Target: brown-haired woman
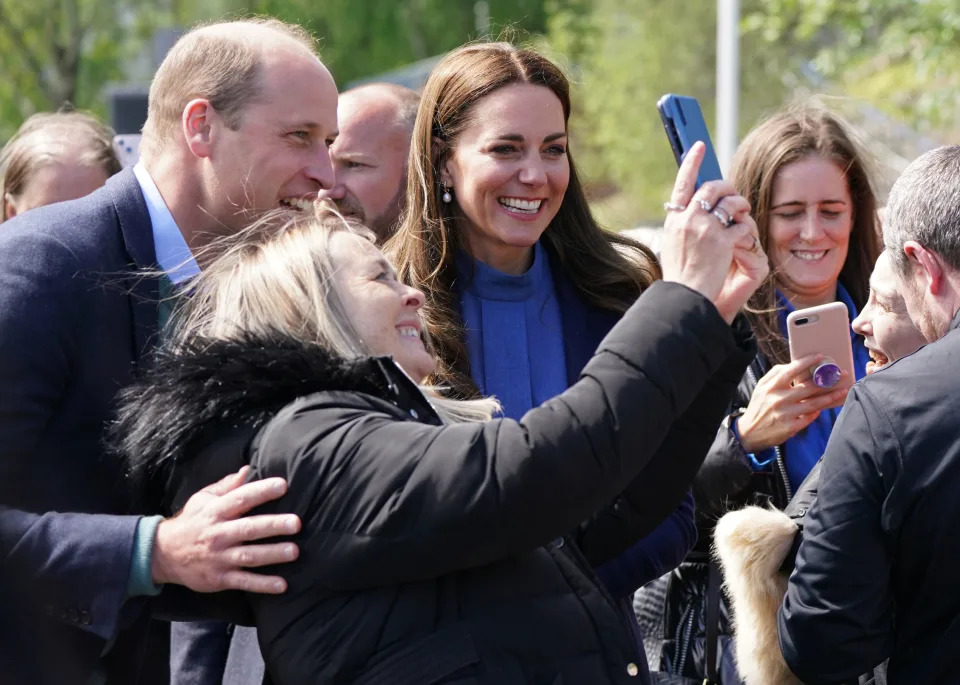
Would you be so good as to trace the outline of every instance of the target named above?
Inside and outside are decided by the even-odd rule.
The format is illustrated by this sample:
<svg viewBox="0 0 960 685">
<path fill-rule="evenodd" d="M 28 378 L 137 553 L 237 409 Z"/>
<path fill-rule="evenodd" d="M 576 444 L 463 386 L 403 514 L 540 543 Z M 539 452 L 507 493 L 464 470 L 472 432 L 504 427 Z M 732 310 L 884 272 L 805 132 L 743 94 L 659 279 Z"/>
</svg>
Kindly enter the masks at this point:
<svg viewBox="0 0 960 685">
<path fill-rule="evenodd" d="M 627 309 L 661 273 L 654 255 L 642 245 L 601 229 L 592 217 L 569 149 L 567 125 L 571 108 L 568 82 L 558 67 L 536 52 L 501 43 L 467 45 L 449 54 L 437 65 L 424 88 L 411 146 L 407 209 L 399 230 L 387 247 L 397 265 L 398 278 L 426 293 L 423 317 L 439 361 L 428 382 L 463 400 L 490 394 L 500 401 L 505 416 L 518 419 L 575 383 L 593 351 Z M 677 465 L 673 470 L 645 476 L 662 479 L 662 487 L 677 492 L 669 508 L 658 512 L 656 529 L 634 529 L 630 544 L 589 559 L 608 591 L 619 601 L 626 619 L 623 627 L 639 634 L 628 599 L 639 586 L 677 566 L 695 542 L 692 498 L 681 499 L 693 475 Z M 749 223 L 748 206 L 726 183 L 710 205 L 720 204 L 726 215 Z M 710 444 L 693 440 L 684 447 L 698 464 Z M 610 505 L 626 523 L 631 504 L 625 496 Z"/>
<path fill-rule="evenodd" d="M 107 178 L 120 171 L 121 166 L 112 145 L 113 131 L 91 115 L 77 111 L 34 114 L 25 121 L 0 152 L 0 194 L 3 198 L 1 221 L 33 208 L 82 197 L 103 186 Z"/>
<path fill-rule="evenodd" d="M 304 524 L 295 539 L 300 555 L 285 567 L 286 592 L 270 596 L 248 596 L 270 680 L 280 685 L 331 683 L 423 685 L 645 684 L 640 653 L 616 604 L 588 565 L 629 545 L 634 529 L 656 527 L 659 510 L 673 508 L 687 487 L 659 477 L 678 467 L 692 478 L 702 457 L 691 447 L 707 445 L 755 348 L 745 321 L 736 314 L 769 270 L 749 219 L 726 229 L 701 206 L 733 190 L 728 184 L 714 183 L 693 192 L 702 146 L 681 167 L 663 251 L 664 281 L 652 285 L 605 337 L 576 384 L 520 420 L 490 418 L 494 403 L 437 398 L 437 389 L 421 385 L 436 365 L 420 324 L 424 295 L 400 281 L 374 242 L 374 234 L 328 213 L 294 215 L 275 231 L 270 217 L 217 245 L 219 255 L 198 275 L 168 348 L 142 382 L 124 391 L 115 435 L 130 475 L 138 510 L 174 512 L 214 474 L 233 472 L 248 463 L 254 479 L 282 475 L 290 485 L 283 497 L 261 509 L 296 514 Z M 746 204 L 729 194 L 725 203 Z"/>
<path fill-rule="evenodd" d="M 761 349 L 739 385 L 737 398 L 693 485 L 700 532 L 697 548 L 671 577 L 664 623 L 665 644 L 660 661 L 663 670 L 698 679 L 705 678 L 707 643 L 720 652 L 718 682 L 728 685 L 739 682 L 733 659 L 728 612 L 718 590 L 708 592 L 710 572 L 708 562 L 715 521 L 724 513 L 751 503 L 771 504 L 782 509 L 821 456 L 851 383 L 823 389 L 813 383 L 809 371 L 814 360 L 806 358 L 791 362 L 785 332 L 786 316 L 794 310 L 837 301 L 846 303 L 851 322 L 868 301 L 870 273 L 882 248 L 878 239 L 876 200 L 865 157 L 845 123 L 819 105 L 790 107 L 761 123 L 743 140 L 732 163 L 732 183 L 751 202 L 762 245 L 770 258 L 770 274 L 751 299 L 748 315 Z M 851 330 L 856 380 L 865 375 L 870 356 L 861 337 Z M 719 608 L 719 621 L 707 621 L 711 601 Z"/>
</svg>

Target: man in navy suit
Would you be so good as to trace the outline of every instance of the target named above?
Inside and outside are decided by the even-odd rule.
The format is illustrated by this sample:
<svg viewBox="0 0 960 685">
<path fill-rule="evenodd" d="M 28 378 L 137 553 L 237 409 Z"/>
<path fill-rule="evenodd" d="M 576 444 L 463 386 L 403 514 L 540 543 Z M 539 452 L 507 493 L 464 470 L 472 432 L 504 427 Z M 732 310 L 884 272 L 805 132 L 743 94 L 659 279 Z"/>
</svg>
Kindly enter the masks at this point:
<svg viewBox="0 0 960 685">
<path fill-rule="evenodd" d="M 158 306 L 160 292 L 190 278 L 205 263 L 213 237 L 236 231 L 267 210 L 303 211 L 334 180 L 328 149 L 336 135 L 337 86 L 315 54 L 315 44 L 302 29 L 273 20 L 250 20 L 204 26 L 187 34 L 170 50 L 151 86 L 140 164 L 111 178 L 105 187 L 85 198 L 32 210 L 0 226 L 0 609 L 0 679 L 5 683 L 155 683 L 157 673 L 141 672 L 149 614 L 146 598 L 171 584 L 202 592 L 232 589 L 260 592 L 283 592 L 284 580 L 248 569 L 292 560 L 298 551 L 292 542 L 244 543 L 296 533 L 300 524 L 294 516 L 243 517 L 248 510 L 283 493 L 286 483 L 274 479 L 245 484 L 244 470 L 194 495 L 176 517 L 132 516 L 120 469 L 102 447 L 102 434 L 115 408 L 115 397 L 156 343 L 166 308 Z"/>
</svg>

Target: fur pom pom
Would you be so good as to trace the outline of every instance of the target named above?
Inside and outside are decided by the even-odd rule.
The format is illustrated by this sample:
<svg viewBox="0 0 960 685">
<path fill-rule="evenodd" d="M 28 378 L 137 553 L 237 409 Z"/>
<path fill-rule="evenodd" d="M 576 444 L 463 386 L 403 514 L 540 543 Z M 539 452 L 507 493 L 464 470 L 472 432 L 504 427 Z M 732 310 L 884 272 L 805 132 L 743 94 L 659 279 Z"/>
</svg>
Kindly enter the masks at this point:
<svg viewBox="0 0 960 685">
<path fill-rule="evenodd" d="M 746 685 L 803 685 L 788 668 L 781 653 L 778 640 L 777 613 L 786 591 L 787 578 L 778 570 L 791 547 L 798 530 L 797 525 L 785 514 L 778 510 L 753 506 L 723 515 L 715 528 L 714 547 L 724 573 L 726 591 L 732 603 L 737 664 L 740 675 Z"/>
</svg>

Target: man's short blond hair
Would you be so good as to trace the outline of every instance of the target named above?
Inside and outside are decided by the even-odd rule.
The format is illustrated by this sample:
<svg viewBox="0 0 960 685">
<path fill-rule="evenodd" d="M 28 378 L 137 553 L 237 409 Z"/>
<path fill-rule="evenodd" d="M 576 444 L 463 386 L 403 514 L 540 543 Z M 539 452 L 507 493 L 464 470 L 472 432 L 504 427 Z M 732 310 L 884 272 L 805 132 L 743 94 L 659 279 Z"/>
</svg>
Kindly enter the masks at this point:
<svg viewBox="0 0 960 685">
<path fill-rule="evenodd" d="M 180 124 L 182 112 L 189 101 L 199 98 L 207 99 L 232 130 L 238 128 L 244 108 L 256 100 L 261 91 L 260 74 L 263 65 L 265 34 L 271 32 L 282 42 L 285 38 L 293 47 L 298 45 L 317 57 L 316 42 L 309 32 L 297 25 L 266 17 L 254 17 L 223 23 L 200 25 L 181 37 L 171 49 L 156 72 L 149 91 L 147 120 L 143 128 L 142 150 L 145 155 L 154 154 L 173 137 Z"/>
</svg>

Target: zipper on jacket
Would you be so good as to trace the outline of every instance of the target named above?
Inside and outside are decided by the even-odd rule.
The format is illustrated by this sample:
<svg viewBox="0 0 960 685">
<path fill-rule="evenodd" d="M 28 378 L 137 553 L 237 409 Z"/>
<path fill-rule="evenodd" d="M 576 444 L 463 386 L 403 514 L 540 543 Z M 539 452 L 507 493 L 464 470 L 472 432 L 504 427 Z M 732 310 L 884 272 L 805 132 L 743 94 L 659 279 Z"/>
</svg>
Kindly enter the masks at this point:
<svg viewBox="0 0 960 685">
<path fill-rule="evenodd" d="M 789 482 L 786 471 L 784 455 L 780 445 L 775 447 L 777 465 L 781 478 L 786 497 L 786 503 L 789 503 L 793 496 L 792 488 Z"/>
<path fill-rule="evenodd" d="M 685 616 L 681 616 L 677 631 L 675 638 L 675 645 L 678 650 L 674 658 L 674 673 L 682 676 L 688 654 L 689 645 L 692 639 L 694 616 L 693 603 L 687 605 L 685 612 Z"/>
</svg>

